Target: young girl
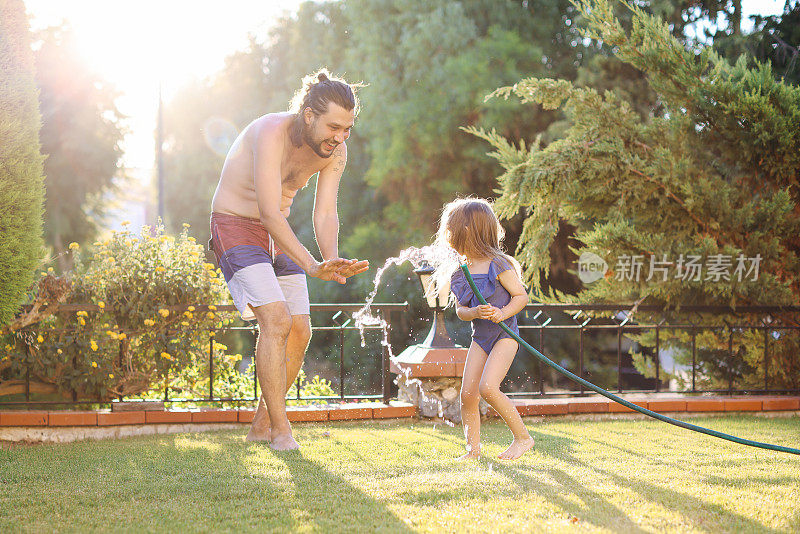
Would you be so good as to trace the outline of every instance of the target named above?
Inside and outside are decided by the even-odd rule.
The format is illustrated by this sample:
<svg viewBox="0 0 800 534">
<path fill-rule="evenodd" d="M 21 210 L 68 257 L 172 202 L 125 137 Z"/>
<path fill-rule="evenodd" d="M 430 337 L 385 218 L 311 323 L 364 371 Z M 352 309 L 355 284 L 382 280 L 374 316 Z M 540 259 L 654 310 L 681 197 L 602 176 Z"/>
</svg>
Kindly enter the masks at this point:
<svg viewBox="0 0 800 534">
<path fill-rule="evenodd" d="M 453 201 L 445 206 L 436 239 L 438 245 L 451 248 L 460 256 L 465 257 L 467 265 L 476 285 L 488 304 L 482 306 L 471 289 L 462 271 L 451 261 L 438 266 L 434 275 L 437 287 L 442 287 L 449 280 L 452 293 L 456 301 L 456 314 L 462 320 L 472 322 L 472 337 L 463 374 L 461 393 L 461 412 L 468 452 L 459 459 L 477 458 L 480 454 L 480 422 L 479 401 L 482 396 L 503 419 L 513 434 L 514 441 L 498 458 L 507 460 L 516 459 L 533 447 L 534 442 L 513 403 L 499 388 L 518 350 L 518 343 L 500 328 L 499 322 L 503 322 L 518 334 L 517 315 L 529 301 L 520 276 L 520 268 L 515 259 L 503 253 L 500 245 L 504 232 L 489 203 L 481 199 L 467 198 Z"/>
</svg>

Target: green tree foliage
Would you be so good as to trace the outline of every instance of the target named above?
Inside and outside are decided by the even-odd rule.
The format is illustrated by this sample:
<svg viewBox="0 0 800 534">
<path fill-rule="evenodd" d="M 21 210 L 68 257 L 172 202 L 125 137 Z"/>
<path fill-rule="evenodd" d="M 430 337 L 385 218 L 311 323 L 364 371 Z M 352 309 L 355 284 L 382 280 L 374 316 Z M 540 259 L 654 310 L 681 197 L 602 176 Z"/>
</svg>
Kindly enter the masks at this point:
<svg viewBox="0 0 800 534">
<path fill-rule="evenodd" d="M 518 250 L 528 280 L 537 287 L 540 273 L 548 272 L 548 250 L 562 218 L 576 227 L 577 253 L 593 252 L 607 261 L 613 272 L 579 292 L 579 302 L 645 302 L 659 304 L 785 304 L 797 302 L 800 289 L 798 186 L 800 163 L 800 89 L 776 81 L 769 65 L 759 63 L 748 69 L 745 57 L 732 66 L 708 47 L 686 48 L 661 20 L 633 7 L 633 28 L 626 33 L 607 0 L 581 3 L 587 36 L 611 47 L 619 58 L 643 72 L 666 109 L 663 117 L 643 118 L 630 104 L 613 93 L 580 88 L 565 80 L 528 78 L 494 93 L 498 97 L 519 96 L 523 103 L 536 103 L 547 109 L 562 108 L 571 124 L 562 138 L 544 147 L 514 146 L 501 137 L 478 130 L 472 132 L 489 140 L 506 172 L 499 179 L 503 194 L 497 205 L 504 217 L 513 217 L 522 208 L 527 214 Z M 676 261 L 682 254 L 710 258 L 725 256 L 733 258 L 730 280 L 710 278 L 704 270 L 699 280 L 672 277 L 647 279 L 622 276 L 621 258 L 641 257 L 646 269 L 651 261 Z M 791 352 L 792 336 L 782 336 L 774 348 L 788 384 L 796 384 L 800 357 Z M 737 257 L 761 258 L 759 276 L 740 279 L 733 275 Z M 710 362 L 726 343 L 716 338 L 717 347 L 708 352 Z M 737 371 L 741 377 L 753 372 L 752 366 Z M 557 301 L 566 295 L 555 293 Z"/>
<path fill-rule="evenodd" d="M 491 196 L 494 185 L 489 167 L 476 140 L 460 132 L 458 126 L 494 124 L 506 135 L 532 138 L 555 119 L 547 110 L 521 121 L 513 107 L 498 101 L 484 107 L 483 98 L 500 81 L 511 83 L 526 73 L 556 72 L 570 78 L 574 76 L 577 49 L 562 45 L 578 38 L 568 25 L 571 8 L 567 2 L 401 2 L 369 0 L 352 0 L 346 4 L 353 31 L 352 57 L 358 61 L 370 86 L 364 89 L 363 134 L 367 139 L 370 163 L 366 176 L 367 183 L 379 192 L 383 201 L 380 217 L 373 217 L 371 228 L 360 233 L 359 239 L 369 236 L 397 250 L 411 243 L 428 243 L 442 205 L 458 194 Z"/>
<path fill-rule="evenodd" d="M 42 225 L 43 185 L 42 171 L 43 159 L 39 149 L 39 136 L 40 120 L 34 76 L 33 56 L 30 46 L 31 40 L 24 6 L 21 0 L 0 0 L 0 326 L 7 324 L 14 316 L 33 280 L 34 271 L 43 254 Z"/>
<path fill-rule="evenodd" d="M 122 117 L 115 105 L 116 92 L 85 65 L 77 52 L 72 31 L 66 28 L 56 27 L 41 31 L 36 54 L 37 81 L 40 91 L 40 105 L 42 116 L 41 140 L 43 153 L 47 155 L 45 163 L 46 186 L 45 233 L 47 244 L 52 247 L 63 271 L 68 268 L 66 251 L 70 242 L 88 243 L 94 240 L 98 232 L 98 224 L 109 205 L 102 195 L 111 189 L 122 153 L 120 145 L 124 132 L 121 123 Z"/>
</svg>

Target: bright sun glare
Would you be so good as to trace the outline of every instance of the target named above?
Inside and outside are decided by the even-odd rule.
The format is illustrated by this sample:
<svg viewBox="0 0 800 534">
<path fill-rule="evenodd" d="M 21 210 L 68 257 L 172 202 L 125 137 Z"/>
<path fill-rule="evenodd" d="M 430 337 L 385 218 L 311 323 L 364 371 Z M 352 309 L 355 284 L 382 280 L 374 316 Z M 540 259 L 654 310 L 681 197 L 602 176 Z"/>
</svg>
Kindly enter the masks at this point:
<svg viewBox="0 0 800 534">
<path fill-rule="evenodd" d="M 65 23 L 73 29 L 79 51 L 88 66 L 102 78 L 112 83 L 121 94 L 117 102 L 121 112 L 128 117 L 127 125 L 131 132 L 125 139 L 125 166 L 150 168 L 153 163 L 153 135 L 160 84 L 166 100 L 182 86 L 210 75 L 223 67 L 225 57 L 236 51 L 246 48 L 250 33 L 261 41 L 279 17 L 295 10 L 300 0 L 263 1 L 241 0 L 232 3 L 177 0 L 141 0 L 134 2 L 94 0 L 55 1 L 51 0 L 24 0 L 34 30 Z"/>
</svg>

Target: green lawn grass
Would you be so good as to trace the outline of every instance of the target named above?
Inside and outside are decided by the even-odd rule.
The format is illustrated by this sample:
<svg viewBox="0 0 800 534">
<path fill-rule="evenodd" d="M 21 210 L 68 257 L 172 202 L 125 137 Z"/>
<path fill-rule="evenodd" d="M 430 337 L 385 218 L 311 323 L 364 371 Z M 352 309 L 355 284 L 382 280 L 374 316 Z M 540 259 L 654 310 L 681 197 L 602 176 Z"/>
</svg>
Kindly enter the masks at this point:
<svg viewBox="0 0 800 534">
<path fill-rule="evenodd" d="M 244 431 L 170 435 L 56 445 L 0 447 L 0 532 L 35 531 L 151 531 L 155 532 L 232 531 L 352 532 L 553 531 L 571 530 L 621 532 L 681 531 L 714 532 L 800 532 L 800 457 L 742 446 L 650 420 L 578 420 L 530 419 L 527 424 L 537 441 L 535 450 L 512 464 L 495 460 L 510 438 L 502 422 L 493 421 L 483 426 L 484 459 L 466 464 L 453 460 L 464 449 L 461 428 L 422 422 L 370 422 L 296 425 L 295 432 L 303 452 L 276 453 L 263 445 L 243 442 Z M 796 447 L 800 444 L 800 417 L 729 416 L 692 419 L 698 424 L 743 437 Z"/>
</svg>

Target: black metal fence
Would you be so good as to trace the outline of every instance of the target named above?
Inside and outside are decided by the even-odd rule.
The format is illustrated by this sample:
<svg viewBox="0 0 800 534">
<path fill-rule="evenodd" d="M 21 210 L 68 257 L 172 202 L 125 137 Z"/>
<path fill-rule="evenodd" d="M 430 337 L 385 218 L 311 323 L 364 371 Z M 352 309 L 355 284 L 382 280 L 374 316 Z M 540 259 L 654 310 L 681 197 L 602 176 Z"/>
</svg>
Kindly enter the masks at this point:
<svg viewBox="0 0 800 534">
<path fill-rule="evenodd" d="M 616 377 L 615 383 L 597 384 L 619 393 L 663 391 L 662 362 L 664 332 L 683 331 L 690 333 L 691 366 L 686 371 L 690 385 L 682 391 L 693 393 L 712 392 L 734 394 L 800 393 L 800 388 L 774 388 L 771 381 L 770 338 L 777 339 L 785 332 L 800 329 L 800 306 L 741 306 L 734 309 L 722 306 L 684 306 L 678 310 L 642 305 L 631 311 L 631 306 L 615 305 L 560 304 L 556 305 L 530 304 L 520 315 L 520 330 L 523 337 L 551 359 L 561 358 L 565 367 L 592 382 L 594 377 Z M 312 325 L 312 331 L 334 333 L 338 341 L 338 394 L 333 396 L 301 396 L 299 384 L 294 399 L 308 401 L 362 399 L 381 399 L 386 402 L 394 395 L 392 377 L 389 370 L 390 346 L 382 343 L 379 355 L 366 350 L 359 357 L 379 361 L 381 393 L 346 392 L 347 376 L 353 370 L 346 367 L 345 334 L 358 330 L 349 314 L 361 309 L 364 304 L 311 304 L 311 312 L 330 317 L 329 324 Z M 698 388 L 699 379 L 706 377 L 698 358 L 697 336 L 706 330 L 727 333 L 728 349 L 720 368 L 728 371 L 727 388 Z M 746 330 L 762 331 L 763 341 L 760 375 L 764 381 L 758 386 L 738 384 L 735 370 L 734 337 Z M 584 395 L 584 388 L 560 382 L 558 377 L 547 377 L 544 364 L 527 358 L 528 366 L 516 372 L 525 375 L 524 385 L 511 392 L 512 396 Z M 216 338 L 221 331 L 248 331 L 255 335 L 255 323 L 248 325 L 223 327 L 209 332 L 209 394 L 201 398 L 176 398 L 166 386 L 163 396 L 156 401 L 202 403 L 253 402 L 257 400 L 257 373 L 253 379 L 253 395 L 239 398 L 216 395 L 214 358 Z M 641 374 L 637 384 L 626 383 L 625 376 L 639 374 L 631 370 L 629 358 L 630 341 L 625 336 L 647 331 L 654 333 L 654 346 L 642 350 L 654 370 L 654 377 L 643 380 Z M 379 331 L 382 339 L 389 340 L 401 314 L 409 313 L 408 303 L 381 303 L 370 306 L 383 324 L 365 327 L 369 331 Z M 0 406 L 30 406 L 99 404 L 95 401 L 36 400 L 30 390 L 30 372 L 27 372 L 24 399 L 9 401 L 0 397 Z M 604 337 L 607 346 L 610 338 L 615 345 L 603 360 L 601 350 L 587 351 L 586 344 L 594 337 Z M 559 347 L 551 349 L 546 345 L 549 339 L 559 340 Z M 217 306 L 218 311 L 235 311 L 234 306 Z M 647 318 L 647 322 L 636 322 L 637 317 Z M 570 335 L 578 337 L 573 344 L 569 339 Z M 406 347 L 394 347 L 395 354 Z M 588 371 L 590 365 L 602 371 Z"/>
<path fill-rule="evenodd" d="M 354 324 L 352 314 L 362 309 L 364 304 L 353 303 L 337 304 L 312 303 L 310 312 L 329 316 L 328 325 L 312 325 L 312 332 L 335 332 L 338 340 L 338 394 L 322 396 L 301 396 L 299 377 L 296 389 L 297 393 L 291 400 L 320 401 L 367 399 L 380 399 L 387 403 L 392 396 L 392 379 L 389 369 L 390 352 L 388 343 L 382 343 L 380 353 L 369 353 L 369 347 L 360 355 L 362 359 L 378 359 L 381 372 L 381 394 L 346 393 L 348 369 L 345 364 L 345 334 L 357 331 L 378 331 L 382 340 L 388 340 L 398 313 L 408 312 L 408 303 L 374 303 L 370 306 L 372 315 L 380 320 L 380 324 L 359 327 Z M 258 383 L 257 372 L 253 373 L 253 395 L 244 397 L 226 397 L 215 394 L 215 346 L 221 332 L 250 332 L 254 341 L 257 334 L 257 322 L 247 323 L 236 321 L 244 324 L 237 326 L 226 326 L 208 330 L 208 370 L 209 388 L 208 395 L 203 397 L 176 397 L 166 384 L 163 389 L 163 394 L 160 398 L 136 399 L 142 401 L 161 401 L 173 403 L 233 403 L 254 402 L 258 400 Z M 22 406 L 27 407 L 65 405 L 101 405 L 110 403 L 96 400 L 61 400 L 36 400 L 31 390 L 30 349 L 26 344 L 26 363 L 24 400 L 7 400 L 0 396 L 0 406 Z M 72 312 L 97 306 L 66 305 L 61 312 Z M 237 312 L 233 305 L 218 305 L 215 309 L 219 312 Z M 35 325 L 24 329 L 29 333 L 36 333 Z M 125 401 L 120 396 L 117 401 Z"/>
<path fill-rule="evenodd" d="M 552 305 L 532 304 L 527 306 L 520 319 L 520 330 L 523 338 L 545 355 L 554 359 L 547 351 L 546 341 L 548 337 L 570 333 L 578 338 L 570 347 L 572 355 L 566 367 L 576 374 L 592 382 L 592 377 L 587 375 L 587 364 L 599 355 L 591 352 L 587 359 L 586 340 L 593 336 L 613 337 L 616 381 L 600 386 L 618 392 L 659 392 L 663 390 L 662 360 L 665 334 L 675 331 L 686 331 L 691 341 L 685 351 L 691 354 L 691 363 L 685 371 L 688 386 L 680 391 L 689 393 L 762 394 L 785 393 L 800 393 L 800 388 L 773 387 L 771 379 L 770 338 L 777 339 L 786 332 L 800 330 L 800 306 L 741 306 L 734 308 L 723 306 L 684 306 L 679 309 L 666 309 L 660 306 L 639 305 L 632 313 L 632 307 L 615 304 L 592 305 L 588 304 L 558 304 Z M 702 372 L 698 355 L 697 336 L 704 331 L 722 332 L 727 338 L 727 351 L 719 358 L 719 367 L 726 376 L 727 388 L 702 388 L 698 384 L 700 378 L 709 378 Z M 734 337 L 748 330 L 761 332 L 762 340 L 759 375 L 763 378 L 759 386 L 737 384 L 736 357 L 734 353 Z M 628 351 L 623 349 L 625 334 L 640 334 L 648 331 L 654 334 L 654 344 L 649 347 L 642 347 L 642 353 L 649 358 L 655 376 L 648 380 L 638 374 L 639 382 L 650 382 L 650 388 L 633 387 L 625 383 L 624 373 L 639 374 L 630 367 Z M 545 364 L 537 360 L 536 368 L 535 387 L 527 391 L 517 391 L 511 394 L 517 396 L 575 394 L 585 394 L 584 386 L 575 384 L 573 389 L 553 387 L 546 391 Z M 644 318 L 645 322 L 637 322 L 637 317 Z"/>
</svg>

